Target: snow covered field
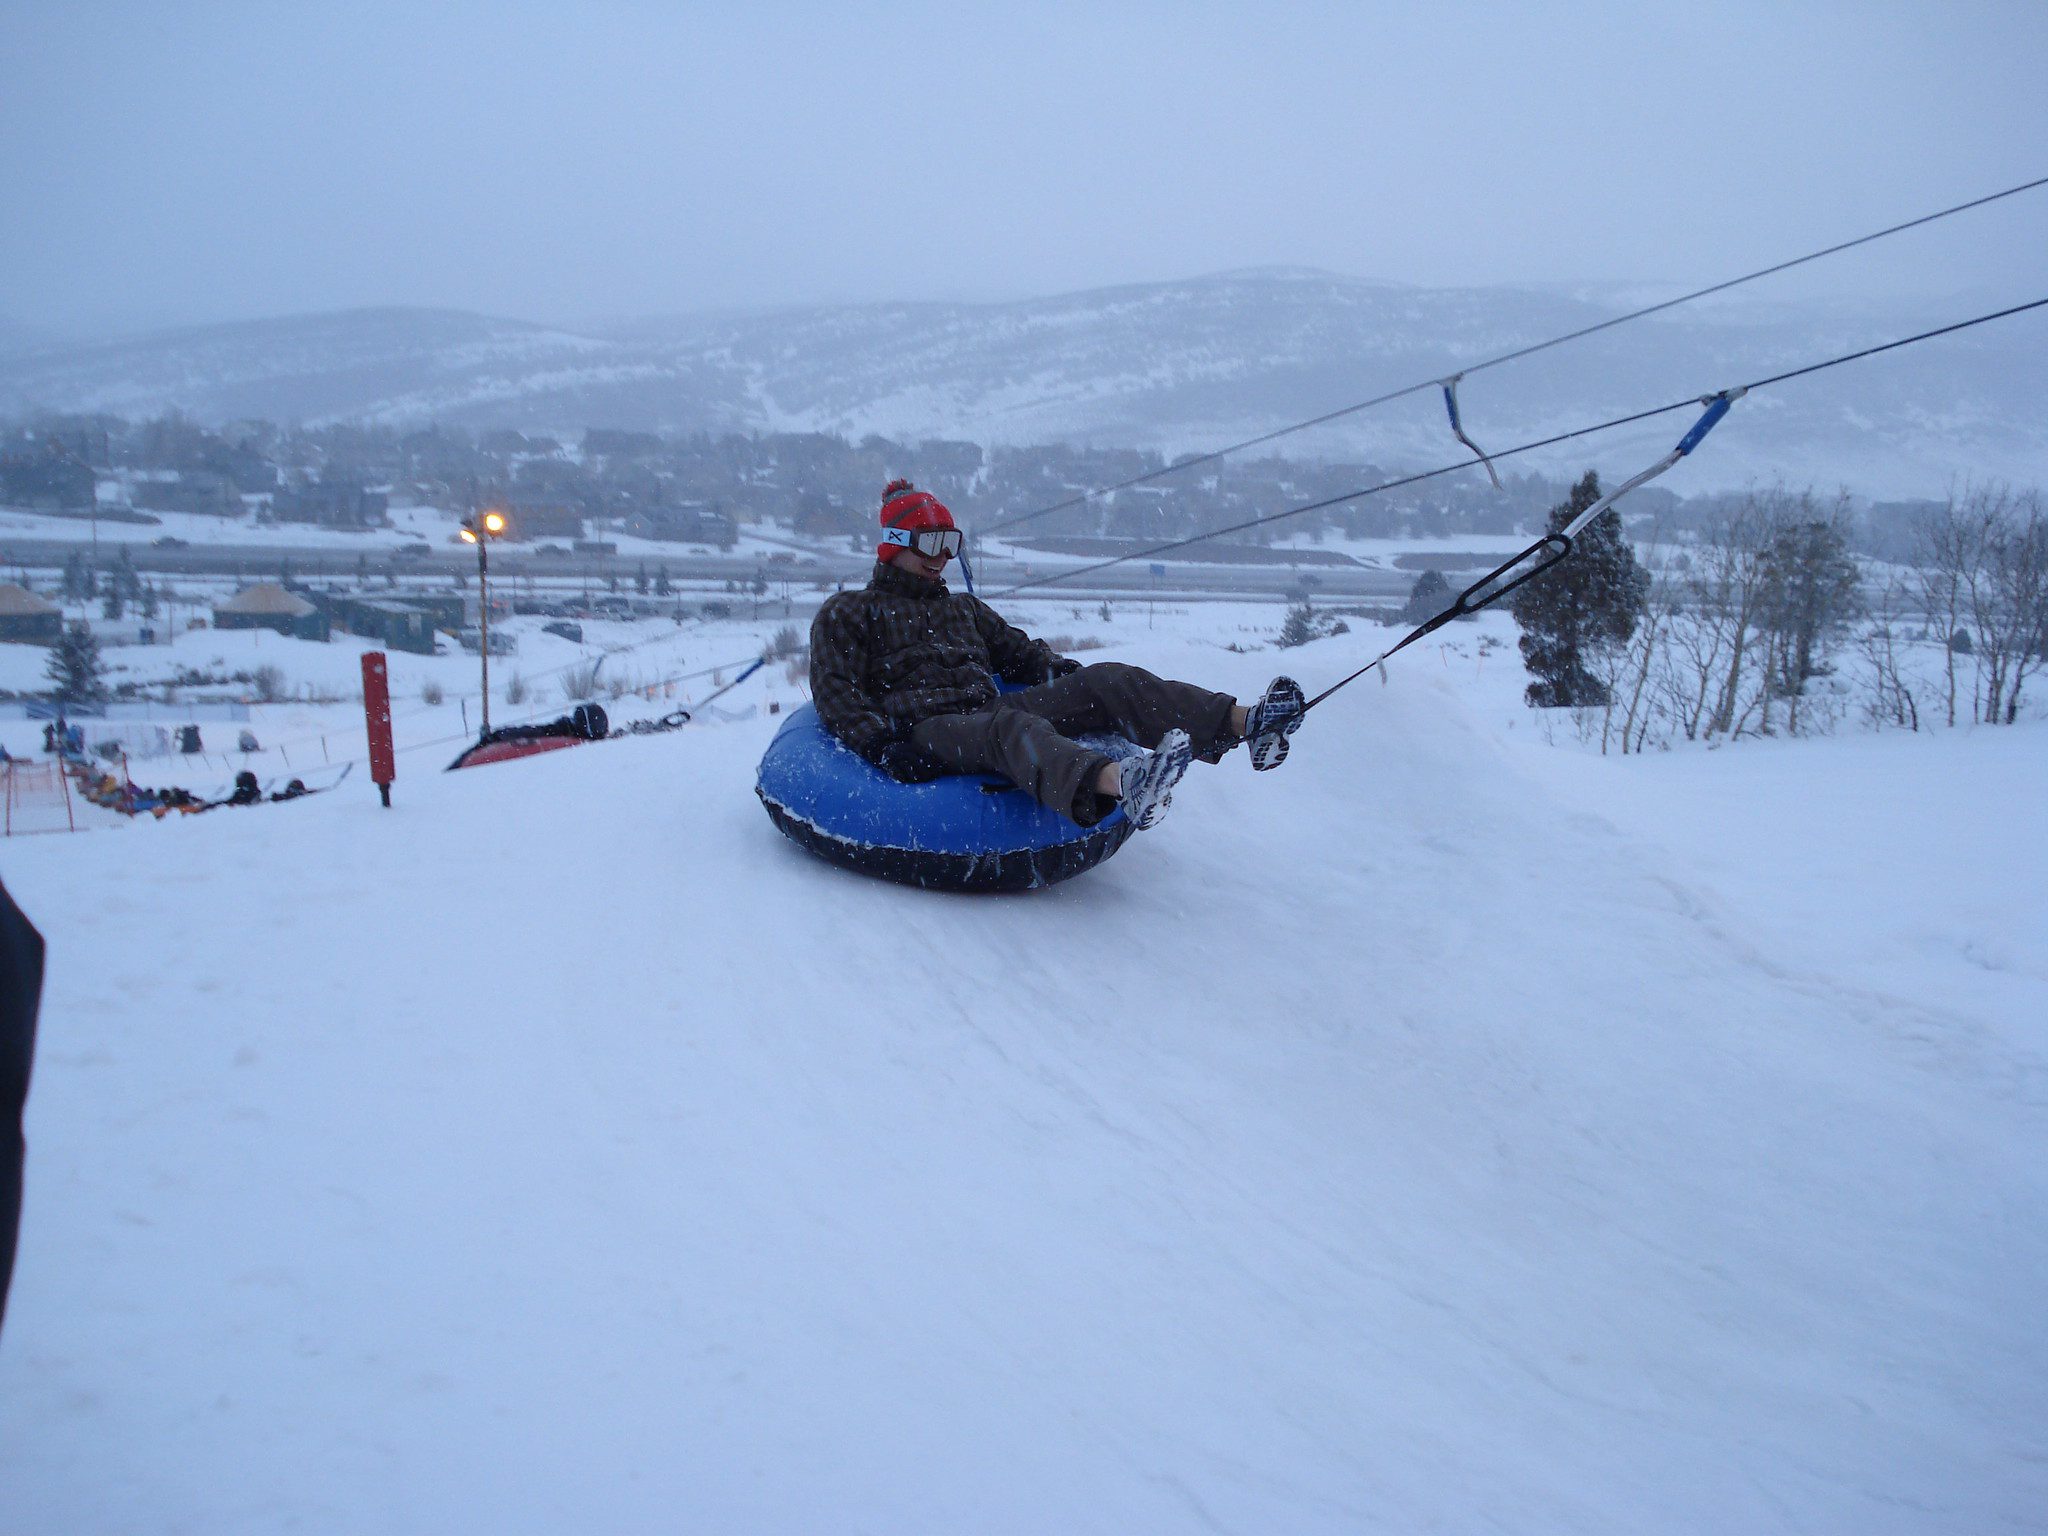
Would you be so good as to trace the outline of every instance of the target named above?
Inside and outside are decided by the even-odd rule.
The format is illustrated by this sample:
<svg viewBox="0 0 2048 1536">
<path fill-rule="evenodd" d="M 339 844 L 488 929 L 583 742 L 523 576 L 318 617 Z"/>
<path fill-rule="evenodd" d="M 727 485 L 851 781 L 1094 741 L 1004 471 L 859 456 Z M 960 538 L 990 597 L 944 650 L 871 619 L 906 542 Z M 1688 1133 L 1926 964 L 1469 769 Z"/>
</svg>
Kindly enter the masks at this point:
<svg viewBox="0 0 2048 1536">
<path fill-rule="evenodd" d="M 962 899 L 886 887 L 821 866 L 776 835 L 750 793 L 780 670 L 722 702 L 756 714 L 452 776 L 436 750 L 404 755 L 390 812 L 363 781 L 297 804 L 0 845 L 7 884 L 50 941 L 21 1262 L 0 1355 L 0 1531 L 260 1533 L 1470 1531 L 1986 1532 L 2048 1529 L 2048 827 L 2043 724 L 1601 759 L 1534 726 L 1502 617 L 1488 615 L 1319 710 L 1281 772 L 1196 768 L 1169 819 L 1093 874 L 1033 897 Z M 1315 689 L 1381 648 L 1370 629 L 1286 653 L 1232 654 L 1278 614 L 1207 607 L 1109 624 L 1049 603 L 1019 615 L 1037 631 L 1110 640 L 1083 659 L 1125 659 L 1251 694 L 1282 664 Z M 760 642 L 741 626 L 673 639 L 685 662 L 727 662 Z M 297 704 L 257 731 L 361 730 L 351 705 Z M 405 729 L 450 731 L 461 658 L 444 658 L 451 700 Z"/>
</svg>

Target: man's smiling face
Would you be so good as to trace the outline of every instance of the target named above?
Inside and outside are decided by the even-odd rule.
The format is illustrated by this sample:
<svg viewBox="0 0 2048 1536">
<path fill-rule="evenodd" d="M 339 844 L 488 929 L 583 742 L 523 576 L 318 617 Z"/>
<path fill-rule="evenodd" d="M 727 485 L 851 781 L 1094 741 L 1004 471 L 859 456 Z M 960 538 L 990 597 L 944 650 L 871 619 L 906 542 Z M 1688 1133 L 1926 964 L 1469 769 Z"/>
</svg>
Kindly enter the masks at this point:
<svg viewBox="0 0 2048 1536">
<path fill-rule="evenodd" d="M 936 556 L 922 555 L 913 548 L 902 548 L 895 553 L 894 562 L 899 568 L 926 579 L 936 581 L 941 579 L 951 556 L 943 553 Z"/>
</svg>

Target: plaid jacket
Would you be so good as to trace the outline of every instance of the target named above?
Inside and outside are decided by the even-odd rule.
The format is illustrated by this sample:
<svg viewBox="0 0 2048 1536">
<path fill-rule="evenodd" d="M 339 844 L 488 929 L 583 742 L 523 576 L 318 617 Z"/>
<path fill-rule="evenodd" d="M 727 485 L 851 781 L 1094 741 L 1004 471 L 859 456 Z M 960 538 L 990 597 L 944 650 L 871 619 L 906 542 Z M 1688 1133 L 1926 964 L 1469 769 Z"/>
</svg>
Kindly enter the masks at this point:
<svg viewBox="0 0 2048 1536">
<path fill-rule="evenodd" d="M 985 710 L 997 696 L 995 677 L 1030 686 L 1076 667 L 1007 622 L 974 595 L 952 593 L 943 583 L 905 573 L 889 562 L 878 562 L 866 588 L 834 594 L 821 606 L 811 628 L 810 683 L 819 719 L 846 745 L 871 761 L 890 743 L 906 739 L 915 723 L 932 716 Z"/>
</svg>

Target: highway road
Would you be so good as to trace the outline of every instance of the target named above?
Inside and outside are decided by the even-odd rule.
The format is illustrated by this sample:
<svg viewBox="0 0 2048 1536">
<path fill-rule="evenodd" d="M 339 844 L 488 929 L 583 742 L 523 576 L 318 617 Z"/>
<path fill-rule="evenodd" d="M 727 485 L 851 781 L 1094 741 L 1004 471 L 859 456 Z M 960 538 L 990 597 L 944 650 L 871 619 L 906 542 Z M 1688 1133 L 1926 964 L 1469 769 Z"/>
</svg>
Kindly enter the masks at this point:
<svg viewBox="0 0 2048 1536">
<path fill-rule="evenodd" d="M 778 590 L 864 582 L 873 561 L 850 552 L 792 548 L 772 556 L 736 553 L 696 554 L 685 548 L 648 555 L 541 555 L 511 544 L 491 550 L 492 577 L 529 578 L 556 588 L 605 583 L 614 576 L 629 585 L 641 567 L 664 566 L 671 581 L 693 586 L 766 577 Z M 1358 566 L 1318 566 L 1306 570 L 1169 562 L 1163 576 L 1153 577 L 1149 561 L 1135 560 L 1074 579 L 1031 588 L 1032 596 L 1206 598 L 1281 602 L 1303 585 L 1319 600 L 1401 600 L 1415 581 L 1415 573 Z M 282 539 L 233 544 L 207 543 L 165 548 L 142 542 L 124 544 L 137 570 L 143 574 L 274 579 L 286 558 L 299 580 L 352 580 L 365 565 L 371 574 L 418 578 L 474 574 L 475 556 L 467 546 L 446 546 L 420 555 L 396 556 L 388 543 L 352 552 L 329 544 L 300 546 Z M 85 545 L 78 540 L 0 536 L 0 567 L 54 570 Z M 1069 562 L 1047 559 L 1029 563 L 991 559 L 975 566 L 976 587 L 989 595 L 1052 574 Z M 116 545 L 101 543 L 102 562 L 113 557 Z"/>
</svg>

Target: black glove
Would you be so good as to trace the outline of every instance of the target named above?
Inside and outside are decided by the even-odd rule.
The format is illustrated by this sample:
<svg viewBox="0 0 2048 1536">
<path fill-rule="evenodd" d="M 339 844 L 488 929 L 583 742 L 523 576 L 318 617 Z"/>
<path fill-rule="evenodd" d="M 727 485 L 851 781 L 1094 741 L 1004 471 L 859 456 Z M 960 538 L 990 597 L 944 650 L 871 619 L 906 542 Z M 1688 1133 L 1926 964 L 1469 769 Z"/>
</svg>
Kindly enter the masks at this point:
<svg viewBox="0 0 2048 1536">
<path fill-rule="evenodd" d="M 1048 671 L 1048 680 L 1070 675 L 1082 669 L 1083 664 L 1076 660 L 1054 654 L 1049 656 Z"/>
<path fill-rule="evenodd" d="M 922 751 L 909 741 L 896 741 L 882 748 L 875 761 L 878 767 L 899 783 L 920 783 L 930 781 L 956 771 Z"/>
</svg>

